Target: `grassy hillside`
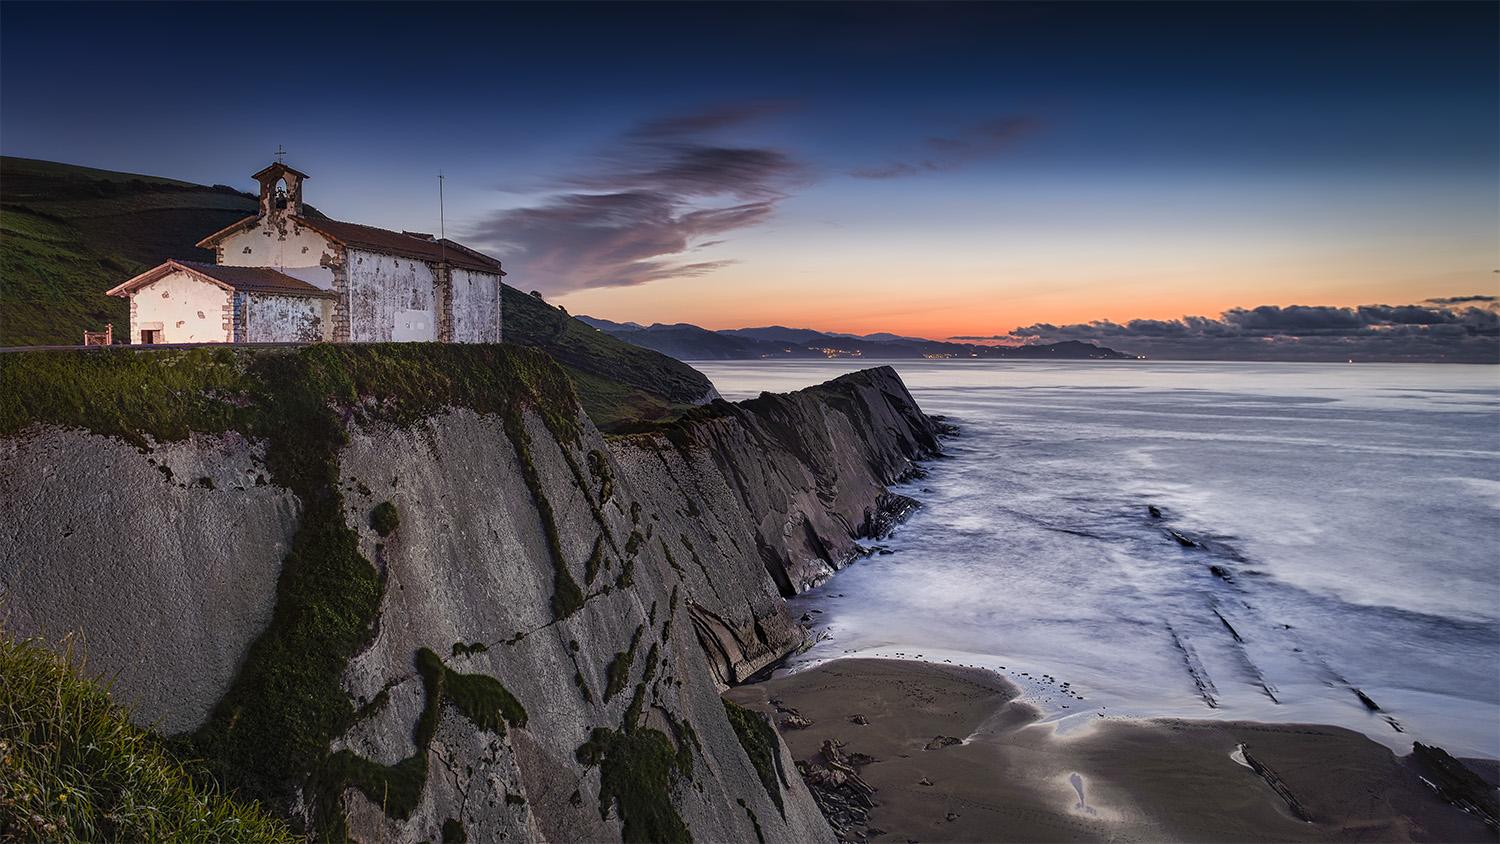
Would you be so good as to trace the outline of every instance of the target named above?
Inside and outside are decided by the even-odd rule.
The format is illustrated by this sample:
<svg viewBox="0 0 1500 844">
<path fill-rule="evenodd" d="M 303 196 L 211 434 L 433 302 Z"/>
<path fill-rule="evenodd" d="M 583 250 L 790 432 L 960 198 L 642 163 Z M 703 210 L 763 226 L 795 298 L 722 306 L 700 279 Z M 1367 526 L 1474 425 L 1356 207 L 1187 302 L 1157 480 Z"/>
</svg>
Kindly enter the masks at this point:
<svg viewBox="0 0 1500 844">
<path fill-rule="evenodd" d="M 211 255 L 193 245 L 204 236 L 254 212 L 257 200 L 225 186 L 206 187 L 173 180 L 93 169 L 13 157 L 0 157 L 0 345 L 77 344 L 85 330 L 101 330 L 109 321 L 123 334 L 128 326 L 128 301 L 103 295 L 104 291 L 168 257 L 212 261 Z"/>
<path fill-rule="evenodd" d="M 256 211 L 256 198 L 223 185 L 208 187 L 179 181 L 12 157 L 0 157 L 0 345 L 79 344 L 84 330 L 102 330 L 105 322 L 114 322 L 118 337 L 128 329 L 128 301 L 103 295 L 103 291 L 170 257 L 212 261 L 211 254 L 193 245 L 204 236 Z M 712 389 L 706 377 L 670 357 L 619 340 L 579 322 L 538 299 L 506 287 L 504 329 L 507 341 L 542 349 L 560 361 L 574 378 L 578 396 L 598 426 L 607 430 L 671 417 Z"/>
<path fill-rule="evenodd" d="M 643 421 L 655 421 L 676 416 L 682 408 L 702 398 L 712 387 L 704 375 L 675 359 L 655 351 L 632 345 L 590 326 L 539 299 L 506 286 L 504 290 L 504 331 L 506 341 L 545 350 L 563 365 L 573 377 L 579 397 L 597 427 L 612 430 Z"/>
<path fill-rule="evenodd" d="M 84 678 L 70 646 L 61 656 L 33 641 L 13 641 L 0 634 L 0 744 L 0 840 L 69 842 L 105 840 L 295 842 L 300 838 L 256 803 L 230 798 L 175 758 L 158 736 L 132 725 L 127 711 L 113 702 L 107 690 Z"/>
</svg>

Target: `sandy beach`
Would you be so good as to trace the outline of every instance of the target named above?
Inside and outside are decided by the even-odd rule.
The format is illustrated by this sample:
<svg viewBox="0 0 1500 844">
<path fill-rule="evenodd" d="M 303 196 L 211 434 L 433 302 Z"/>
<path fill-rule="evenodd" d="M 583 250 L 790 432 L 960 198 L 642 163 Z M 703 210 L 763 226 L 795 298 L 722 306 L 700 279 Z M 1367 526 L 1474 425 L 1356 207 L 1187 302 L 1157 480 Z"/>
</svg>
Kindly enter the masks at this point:
<svg viewBox="0 0 1500 844">
<path fill-rule="evenodd" d="M 1411 756 L 1401 758 L 1356 732 L 1336 727 L 1180 720 L 1106 720 L 1059 735 L 1018 697 L 1015 686 L 988 670 L 910 661 L 850 658 L 727 692 L 726 697 L 772 716 L 795 759 L 829 767 L 824 742 L 857 776 L 841 777 L 834 800 L 866 801 L 843 833 L 849 841 L 1496 841 L 1496 835 L 1478 818 L 1443 801 L 1423 782 L 1421 765 Z M 1493 766 L 1469 765 L 1488 781 L 1493 799 Z M 874 790 L 861 797 L 850 778 Z"/>
</svg>

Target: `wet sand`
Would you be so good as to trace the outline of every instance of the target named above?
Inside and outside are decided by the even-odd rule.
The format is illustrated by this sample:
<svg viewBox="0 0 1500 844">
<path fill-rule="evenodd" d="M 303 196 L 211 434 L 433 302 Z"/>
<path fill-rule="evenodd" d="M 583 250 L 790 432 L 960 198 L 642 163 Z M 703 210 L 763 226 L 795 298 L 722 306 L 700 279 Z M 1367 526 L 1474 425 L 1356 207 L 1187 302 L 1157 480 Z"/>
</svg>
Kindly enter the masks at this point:
<svg viewBox="0 0 1500 844">
<path fill-rule="evenodd" d="M 1496 837 L 1481 821 L 1438 799 L 1420 779 L 1414 765 L 1358 733 L 1337 727 L 1178 720 L 1104 720 L 1061 736 L 1037 721 L 1037 710 L 1017 700 L 1016 687 L 987 670 L 899 660 L 841 659 L 789 676 L 729 690 L 728 699 L 771 715 L 795 759 L 820 761 L 824 740 L 841 742 L 843 755 L 866 754 L 876 760 L 855 766 L 860 778 L 875 788 L 867 826 L 851 826 L 848 840 L 892 841 L 1496 841 Z M 1240 746 L 1283 787 L 1278 793 L 1265 776 L 1231 758 Z M 783 726 L 793 711 L 813 724 L 800 729 Z M 862 714 L 867 726 L 850 720 Z"/>
</svg>

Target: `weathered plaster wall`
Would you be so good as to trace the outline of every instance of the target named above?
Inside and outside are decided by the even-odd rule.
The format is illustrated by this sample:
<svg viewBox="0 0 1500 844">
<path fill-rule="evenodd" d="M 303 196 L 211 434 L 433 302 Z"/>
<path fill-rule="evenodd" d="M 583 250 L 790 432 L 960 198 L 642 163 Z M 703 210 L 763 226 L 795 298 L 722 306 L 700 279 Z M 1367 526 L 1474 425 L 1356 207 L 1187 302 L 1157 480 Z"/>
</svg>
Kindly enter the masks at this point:
<svg viewBox="0 0 1500 844">
<path fill-rule="evenodd" d="M 229 266 L 271 267 L 280 269 L 301 268 L 305 271 L 293 275 L 323 289 L 330 289 L 332 282 L 332 272 L 322 267 L 325 256 L 330 260 L 337 254 L 334 246 L 320 234 L 282 218 L 261 218 L 253 227 L 227 236 L 218 244 L 219 264 Z"/>
<path fill-rule="evenodd" d="M 500 276 L 455 267 L 451 270 L 452 282 L 452 292 L 453 342 L 490 343 L 501 342 L 501 299 Z"/>
<path fill-rule="evenodd" d="M 114 694 L 136 708 L 140 720 L 170 733 L 196 728 L 228 687 L 248 646 L 269 621 L 275 602 L 275 584 L 299 516 L 299 503 L 288 490 L 266 483 L 261 448 L 236 434 L 194 436 L 190 441 L 160 444 L 145 452 L 114 439 L 80 431 L 36 426 L 0 443 L 0 628 L 9 636 L 78 637 L 92 669 L 115 677 Z"/>
<path fill-rule="evenodd" d="M 247 294 L 248 306 L 245 337 L 245 342 L 321 342 L 328 340 L 331 327 L 331 300 L 305 297 Z"/>
<path fill-rule="evenodd" d="M 354 342 L 433 341 L 437 339 L 437 317 L 433 293 L 433 272 L 429 265 L 416 259 L 348 249 L 346 260 L 349 319 L 349 340 Z"/>
<path fill-rule="evenodd" d="M 232 312 L 230 291 L 179 270 L 137 290 L 131 297 L 131 343 L 141 343 L 141 329 L 156 328 L 161 330 L 158 343 L 232 342 Z"/>
</svg>

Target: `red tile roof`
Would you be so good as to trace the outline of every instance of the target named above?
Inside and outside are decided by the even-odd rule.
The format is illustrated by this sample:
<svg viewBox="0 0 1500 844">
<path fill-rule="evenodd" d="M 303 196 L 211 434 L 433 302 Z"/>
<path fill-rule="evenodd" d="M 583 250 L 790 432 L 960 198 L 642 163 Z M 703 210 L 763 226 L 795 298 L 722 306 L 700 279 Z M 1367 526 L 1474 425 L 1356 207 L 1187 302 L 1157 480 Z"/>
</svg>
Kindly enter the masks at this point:
<svg viewBox="0 0 1500 844">
<path fill-rule="evenodd" d="M 271 268 L 224 266 L 199 262 L 173 259 L 165 262 L 107 291 L 108 295 L 125 296 L 135 289 L 155 281 L 175 271 L 181 270 L 204 277 L 222 286 L 241 292 L 313 298 L 336 298 L 336 294 Z"/>
<path fill-rule="evenodd" d="M 326 235 L 352 248 L 416 258 L 432 262 L 445 260 L 454 266 L 503 275 L 500 261 L 451 240 L 417 236 L 364 225 L 326 219 L 312 219 L 296 217 L 298 223 Z"/>
<path fill-rule="evenodd" d="M 175 259 L 173 262 L 218 280 L 242 292 L 275 294 L 322 298 L 337 298 L 333 291 L 319 288 L 305 281 L 295 278 L 273 268 L 227 266 Z"/>
</svg>

